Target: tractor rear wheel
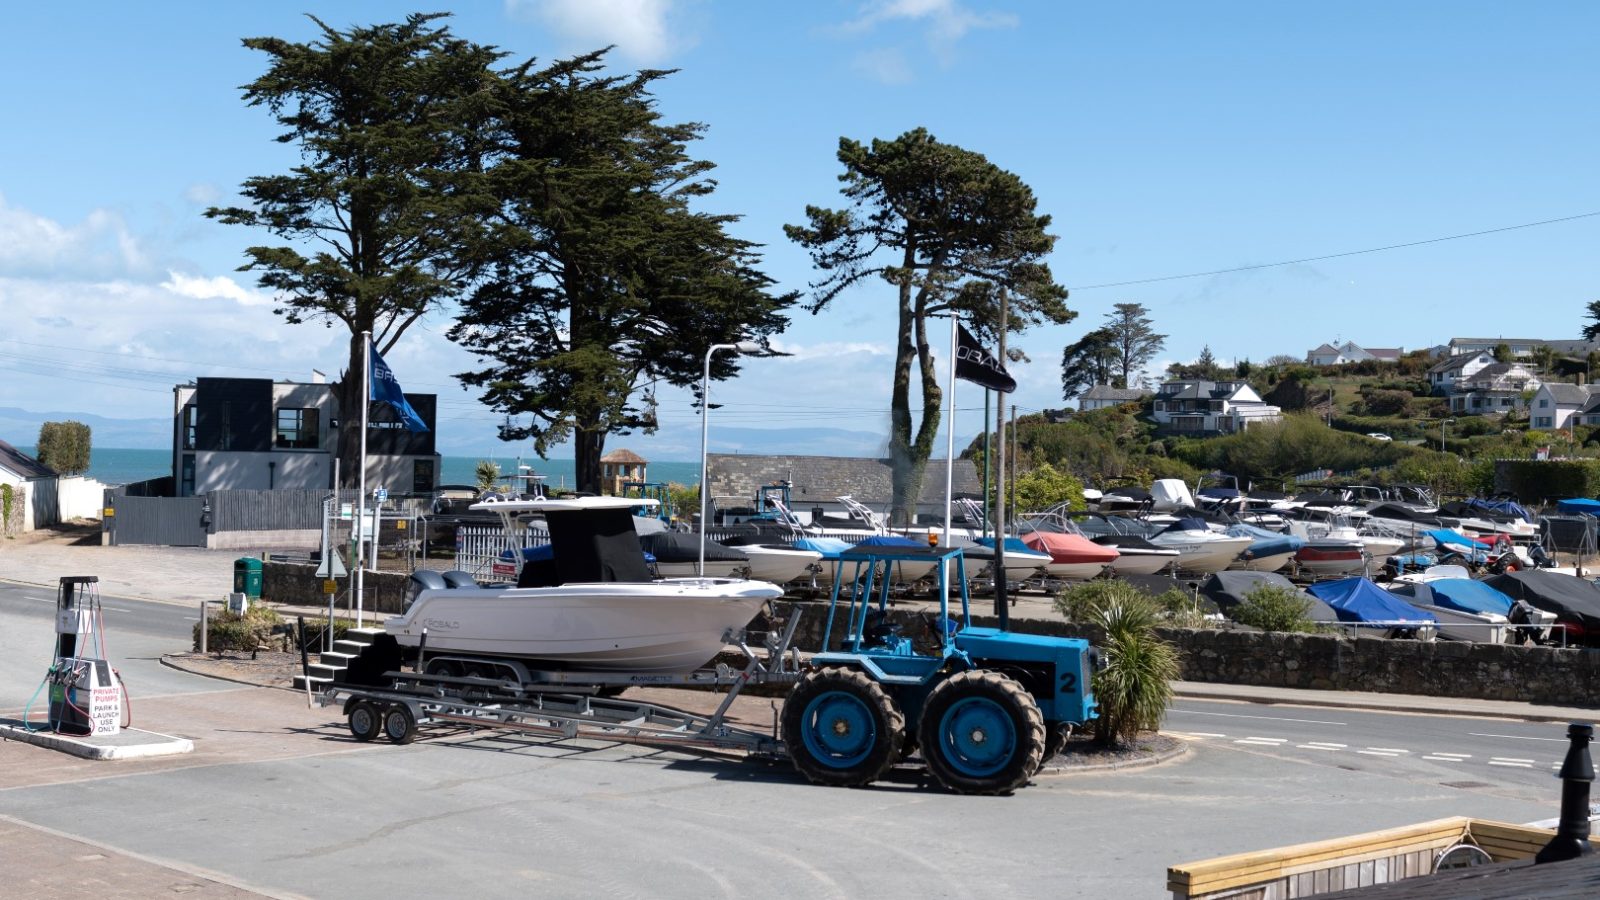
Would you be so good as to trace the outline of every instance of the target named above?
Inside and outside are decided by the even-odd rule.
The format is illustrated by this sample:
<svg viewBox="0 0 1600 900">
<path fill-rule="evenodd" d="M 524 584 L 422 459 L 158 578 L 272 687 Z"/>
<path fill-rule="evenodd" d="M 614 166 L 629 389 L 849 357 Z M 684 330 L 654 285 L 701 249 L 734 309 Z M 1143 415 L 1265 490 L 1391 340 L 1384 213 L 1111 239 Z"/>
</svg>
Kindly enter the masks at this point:
<svg viewBox="0 0 1600 900">
<path fill-rule="evenodd" d="M 980 670 L 959 673 L 938 684 L 927 696 L 919 729 L 922 755 L 934 779 L 951 791 L 972 794 L 1008 793 L 1025 784 L 1041 766 L 1046 735 L 1043 717 L 1034 699 L 1016 680 L 997 672 Z"/>
<path fill-rule="evenodd" d="M 905 718 L 881 686 L 859 671 L 830 667 L 809 674 L 793 687 L 782 709 L 782 738 L 797 770 L 816 783 L 837 786 L 862 786 L 882 776 L 897 760 L 904 742 Z"/>
</svg>

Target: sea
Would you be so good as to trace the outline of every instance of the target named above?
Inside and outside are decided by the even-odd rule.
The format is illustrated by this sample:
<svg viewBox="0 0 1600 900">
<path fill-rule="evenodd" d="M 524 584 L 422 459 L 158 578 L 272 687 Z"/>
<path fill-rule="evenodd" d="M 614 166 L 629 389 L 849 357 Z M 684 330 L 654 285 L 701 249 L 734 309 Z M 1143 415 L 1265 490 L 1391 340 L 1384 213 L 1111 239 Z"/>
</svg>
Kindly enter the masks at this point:
<svg viewBox="0 0 1600 900">
<path fill-rule="evenodd" d="M 127 484 L 172 475 L 171 450 L 158 449 L 92 448 L 88 476 L 109 485 Z M 576 485 L 574 460 L 504 457 L 488 458 L 499 465 L 503 483 L 523 465 L 529 466 L 534 474 L 545 476 L 545 484 L 551 488 L 572 488 Z M 694 485 L 699 484 L 699 465 L 697 461 L 650 461 L 647 472 L 649 480 Z M 442 456 L 440 484 L 475 485 L 476 468 L 485 457 L 469 456 Z M 22 452 L 33 455 L 35 447 L 19 446 Z"/>
</svg>

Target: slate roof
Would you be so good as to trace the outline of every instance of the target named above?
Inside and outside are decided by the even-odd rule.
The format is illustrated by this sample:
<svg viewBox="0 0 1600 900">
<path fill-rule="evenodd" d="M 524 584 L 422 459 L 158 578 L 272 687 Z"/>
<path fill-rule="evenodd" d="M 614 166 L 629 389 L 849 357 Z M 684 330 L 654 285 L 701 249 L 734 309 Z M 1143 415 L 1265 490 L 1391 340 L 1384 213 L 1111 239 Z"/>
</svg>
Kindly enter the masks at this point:
<svg viewBox="0 0 1600 900">
<path fill-rule="evenodd" d="M 1442 373 L 1460 367 L 1467 361 L 1484 353 L 1487 351 L 1475 351 L 1473 352 L 1448 356 L 1428 369 L 1428 374 Z"/>
<path fill-rule="evenodd" d="M 51 477 L 57 475 L 54 470 L 44 465 L 34 458 L 23 453 L 8 443 L 0 440 L 0 467 L 12 472 L 25 479 Z"/>
<path fill-rule="evenodd" d="M 1339 354 L 1340 351 L 1327 343 L 1324 343 L 1310 351 L 1308 355 Z"/>
<path fill-rule="evenodd" d="M 603 455 L 600 460 L 601 463 L 620 464 L 647 464 L 647 460 L 630 450 L 623 448 L 618 448 Z"/>
<path fill-rule="evenodd" d="M 1103 384 L 1096 384 L 1079 397 L 1084 400 L 1135 401 L 1147 396 L 1149 392 L 1134 388 L 1118 388 Z"/>
<path fill-rule="evenodd" d="M 792 482 L 791 501 L 799 509 L 821 503 L 832 503 L 836 497 L 847 494 L 877 511 L 885 508 L 892 499 L 891 469 L 888 459 L 791 455 L 709 454 L 708 459 L 708 476 L 711 497 L 740 506 L 752 503 L 758 486 L 784 480 Z M 945 460 L 932 458 L 927 465 L 919 501 L 922 506 L 943 505 L 945 493 Z M 957 459 L 954 466 L 953 493 L 982 495 L 981 477 L 972 460 Z"/>
<path fill-rule="evenodd" d="M 1177 392 L 1164 392 L 1160 395 L 1162 400 L 1187 399 L 1222 399 L 1232 397 L 1245 385 L 1241 382 L 1214 382 L 1206 380 L 1191 380 L 1193 381 L 1167 382 L 1163 387 L 1175 384 L 1183 385 Z"/>
<path fill-rule="evenodd" d="M 1383 360 L 1398 360 L 1402 354 L 1401 348 L 1369 348 L 1362 348 L 1368 353 L 1377 358 Z"/>
<path fill-rule="evenodd" d="M 1587 403 L 1595 392 L 1592 386 L 1575 384 L 1564 382 L 1549 382 L 1544 385 L 1553 399 L 1558 405 L 1578 407 Z"/>
</svg>

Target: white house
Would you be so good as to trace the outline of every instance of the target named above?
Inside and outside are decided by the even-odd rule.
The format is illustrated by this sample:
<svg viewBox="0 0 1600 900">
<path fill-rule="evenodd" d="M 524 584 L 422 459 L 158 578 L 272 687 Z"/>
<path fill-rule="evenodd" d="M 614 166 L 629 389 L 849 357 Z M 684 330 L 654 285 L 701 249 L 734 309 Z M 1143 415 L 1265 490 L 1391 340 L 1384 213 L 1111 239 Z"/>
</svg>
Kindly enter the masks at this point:
<svg viewBox="0 0 1600 900">
<path fill-rule="evenodd" d="M 1143 401 L 1149 395 L 1149 391 L 1133 388 L 1118 388 L 1103 384 L 1095 384 L 1078 397 L 1078 411 L 1082 412 L 1118 406 L 1128 403 Z"/>
<path fill-rule="evenodd" d="M 1456 381 L 1448 393 L 1450 408 L 1453 413 L 1472 414 L 1504 413 L 1527 409 L 1526 392 L 1539 390 L 1542 382 L 1528 369 L 1520 363 L 1491 363 Z"/>
<path fill-rule="evenodd" d="M 1431 391 L 1437 395 L 1446 395 L 1452 392 L 1458 382 L 1475 374 L 1479 371 L 1495 362 L 1492 352 L 1486 351 L 1478 351 L 1448 356 L 1432 366 L 1427 372 Z"/>
<path fill-rule="evenodd" d="M 1220 382 L 1192 379 L 1165 382 L 1160 387 L 1153 402 L 1153 416 L 1158 423 L 1174 431 L 1235 433 L 1252 425 L 1281 420 L 1281 408 L 1266 403 L 1246 382 Z"/>
<path fill-rule="evenodd" d="M 52 524 L 59 520 L 55 507 L 57 473 L 34 458 L 21 452 L 8 443 L 0 440 L 0 535 L 29 531 L 40 526 Z"/>
<path fill-rule="evenodd" d="M 1322 366 L 1333 365 L 1350 362 L 1371 361 L 1396 362 L 1402 354 L 1402 348 L 1365 348 L 1349 340 L 1337 345 L 1325 343 L 1307 353 L 1307 364 Z"/>
<path fill-rule="evenodd" d="M 1532 398 L 1530 409 L 1530 428 L 1537 430 L 1559 430 L 1573 423 L 1573 417 L 1578 416 L 1577 424 L 1590 424 L 1582 421 L 1585 411 L 1596 396 L 1600 396 L 1600 385 L 1581 385 L 1562 382 L 1551 382 L 1541 385 Z"/>
<path fill-rule="evenodd" d="M 338 449 L 340 410 L 331 385 L 322 382 L 302 383 L 242 378 L 198 378 L 193 384 L 175 386 L 173 465 L 176 496 L 185 497 L 225 489 L 327 489 L 333 485 L 333 465 Z M 430 430 L 412 434 L 385 403 L 371 405 L 367 442 L 368 488 L 382 487 L 394 494 L 432 492 L 438 485 L 439 457 L 434 448 L 436 397 L 428 393 L 404 395 Z"/>
<path fill-rule="evenodd" d="M 1450 355 L 1459 355 L 1480 352 L 1493 353 L 1502 343 L 1508 347 L 1512 356 L 1518 358 L 1529 358 L 1537 348 L 1548 348 L 1559 355 L 1581 357 L 1600 349 L 1600 342 L 1577 340 L 1554 340 L 1498 337 L 1494 338 L 1452 338 L 1448 346 Z"/>
</svg>

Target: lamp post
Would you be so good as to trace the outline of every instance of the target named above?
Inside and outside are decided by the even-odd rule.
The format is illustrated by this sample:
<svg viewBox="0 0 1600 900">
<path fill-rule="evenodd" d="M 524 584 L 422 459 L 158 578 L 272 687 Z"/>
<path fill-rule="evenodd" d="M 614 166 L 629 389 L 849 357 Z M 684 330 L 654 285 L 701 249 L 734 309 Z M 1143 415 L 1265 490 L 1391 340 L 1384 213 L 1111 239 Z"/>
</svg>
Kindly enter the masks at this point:
<svg viewBox="0 0 1600 900">
<path fill-rule="evenodd" d="M 1441 432 L 1440 453 L 1445 452 L 1445 445 L 1447 426 L 1455 422 L 1454 418 L 1446 418 L 1441 421 Z"/>
<path fill-rule="evenodd" d="M 708 451 L 709 380 L 711 361 L 714 354 L 721 350 L 731 350 L 743 356 L 762 352 L 765 348 L 759 343 L 752 341 L 742 341 L 735 343 L 713 344 L 705 354 L 702 384 L 702 435 L 700 481 L 700 532 L 696 575 L 703 578 L 706 537 L 708 492 Z"/>
</svg>

